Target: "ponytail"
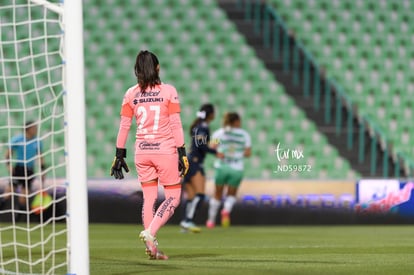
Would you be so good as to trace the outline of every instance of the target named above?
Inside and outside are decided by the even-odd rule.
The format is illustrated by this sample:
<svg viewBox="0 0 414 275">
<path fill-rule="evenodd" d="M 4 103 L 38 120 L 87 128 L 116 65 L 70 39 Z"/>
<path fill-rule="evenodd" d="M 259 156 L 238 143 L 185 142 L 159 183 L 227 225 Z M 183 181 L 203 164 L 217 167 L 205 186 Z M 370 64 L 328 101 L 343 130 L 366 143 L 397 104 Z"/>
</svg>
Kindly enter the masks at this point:
<svg viewBox="0 0 414 275">
<path fill-rule="evenodd" d="M 196 118 L 192 123 L 190 127 L 190 136 L 193 136 L 193 130 L 196 126 L 197 125 L 202 122 L 202 119 L 200 118 Z"/>
<path fill-rule="evenodd" d="M 162 83 L 159 76 L 159 62 L 157 57 L 152 52 L 146 51 L 140 51 L 137 56 L 134 68 L 135 74 L 137 78 L 137 81 L 140 87 L 142 92 L 145 91 L 149 87 L 151 88 Z"/>
</svg>

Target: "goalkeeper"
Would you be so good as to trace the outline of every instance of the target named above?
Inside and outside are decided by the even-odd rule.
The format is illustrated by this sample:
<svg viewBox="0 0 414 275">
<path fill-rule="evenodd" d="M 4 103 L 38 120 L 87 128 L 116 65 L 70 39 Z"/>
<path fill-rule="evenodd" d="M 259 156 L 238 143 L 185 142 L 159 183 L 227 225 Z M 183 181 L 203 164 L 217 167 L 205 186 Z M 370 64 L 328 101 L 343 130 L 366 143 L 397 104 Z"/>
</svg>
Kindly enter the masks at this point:
<svg viewBox="0 0 414 275">
<path fill-rule="evenodd" d="M 13 189 L 22 193 L 18 199 L 19 209 L 29 209 L 27 199 L 32 188 L 32 183 L 35 178 L 34 172 L 36 160 L 38 160 L 41 168 L 42 180 L 44 181 L 45 174 L 44 172 L 45 168 L 44 159 L 41 154 L 42 152 L 42 142 L 37 137 L 37 126 L 32 120 L 25 123 L 25 133 L 17 135 L 10 140 L 9 148 L 6 152 L 5 156 L 7 168 L 11 177 L 11 182 L 6 188 L 4 197 L 0 201 L 0 207 L 2 208 L 7 200 L 10 198 L 12 189 L 11 184 L 12 184 L 14 188 Z"/>
<path fill-rule="evenodd" d="M 158 231 L 173 215 L 180 202 L 181 190 L 181 179 L 188 171 L 188 164 L 184 142 L 184 137 L 180 114 L 180 104 L 176 89 L 171 85 L 162 83 L 159 76 L 160 65 L 157 57 L 149 51 L 140 51 L 136 57 L 135 72 L 138 83 L 127 90 L 124 96 L 121 109 L 121 117 L 116 146 L 116 154 L 111 170 L 111 175 L 118 179 L 124 179 L 123 170 L 130 172 L 125 161 L 126 155 L 125 145 L 133 117 L 135 117 L 137 125 L 135 148 L 135 166 L 142 189 L 144 200 L 142 210 L 142 217 L 144 229 L 139 236 L 146 246 L 146 252 L 150 258 L 164 260 L 168 258 L 164 253 L 158 250 L 158 243 L 156 237 Z M 155 206 L 158 196 L 158 185 L 163 186 L 165 198 L 155 212 Z"/>
</svg>

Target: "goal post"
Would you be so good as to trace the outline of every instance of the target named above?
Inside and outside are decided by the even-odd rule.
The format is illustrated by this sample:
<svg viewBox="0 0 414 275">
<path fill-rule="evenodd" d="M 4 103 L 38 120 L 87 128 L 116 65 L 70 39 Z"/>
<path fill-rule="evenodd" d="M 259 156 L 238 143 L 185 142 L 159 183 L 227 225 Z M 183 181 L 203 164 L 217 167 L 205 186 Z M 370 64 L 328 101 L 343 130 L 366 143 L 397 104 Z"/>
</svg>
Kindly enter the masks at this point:
<svg viewBox="0 0 414 275">
<path fill-rule="evenodd" d="M 67 128 L 67 155 L 68 201 L 69 229 L 68 227 L 69 239 L 69 274 L 89 274 L 89 257 L 88 224 L 87 185 L 86 154 L 85 113 L 84 78 L 83 25 L 82 0 L 66 0 L 64 3 L 64 64 L 64 81 L 66 100 L 66 121 L 65 125 Z"/>
<path fill-rule="evenodd" d="M 89 258 L 86 147 L 84 78 L 83 29 L 82 0 L 4 0 L 0 6 L 0 274 L 89 274 Z M 27 130 L 32 125 L 36 125 L 36 137 L 30 137 Z M 17 173 L 16 167 L 20 167 L 23 175 Z"/>
</svg>

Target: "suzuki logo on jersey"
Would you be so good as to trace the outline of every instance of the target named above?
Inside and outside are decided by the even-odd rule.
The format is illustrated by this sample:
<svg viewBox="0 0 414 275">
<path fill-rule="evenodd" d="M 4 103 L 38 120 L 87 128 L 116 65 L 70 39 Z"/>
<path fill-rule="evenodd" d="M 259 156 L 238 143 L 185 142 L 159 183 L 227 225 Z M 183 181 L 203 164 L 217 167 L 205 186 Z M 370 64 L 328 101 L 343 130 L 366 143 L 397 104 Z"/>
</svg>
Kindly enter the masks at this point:
<svg viewBox="0 0 414 275">
<path fill-rule="evenodd" d="M 141 98 L 140 100 L 139 98 L 139 103 L 143 103 L 154 102 L 163 102 L 163 98 Z"/>
<path fill-rule="evenodd" d="M 163 98 L 146 98 L 142 99 L 134 99 L 133 102 L 134 105 L 138 104 L 139 101 L 139 103 L 152 102 L 163 102 Z"/>
<path fill-rule="evenodd" d="M 153 142 L 153 143 L 145 141 L 141 141 L 143 142 L 139 143 L 139 148 L 142 150 L 159 150 L 160 148 L 160 144 L 162 143 L 158 142 Z"/>
</svg>

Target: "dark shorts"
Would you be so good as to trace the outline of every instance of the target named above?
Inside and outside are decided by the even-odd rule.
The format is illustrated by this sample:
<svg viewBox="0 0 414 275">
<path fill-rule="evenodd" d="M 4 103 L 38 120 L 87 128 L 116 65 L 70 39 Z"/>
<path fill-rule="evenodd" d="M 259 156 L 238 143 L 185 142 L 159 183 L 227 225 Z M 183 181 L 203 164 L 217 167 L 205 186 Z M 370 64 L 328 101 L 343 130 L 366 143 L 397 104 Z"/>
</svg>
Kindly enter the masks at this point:
<svg viewBox="0 0 414 275">
<path fill-rule="evenodd" d="M 200 171 L 203 176 L 205 176 L 205 172 L 203 167 L 202 164 L 198 163 L 199 162 L 194 162 L 189 160 L 189 169 L 187 174 L 186 174 L 184 178 L 183 183 L 187 183 L 190 182 L 192 177 L 199 171 Z"/>
<path fill-rule="evenodd" d="M 12 181 L 13 185 L 17 186 L 20 185 L 29 189 L 31 189 L 31 185 L 34 179 L 35 178 L 33 169 L 22 167 L 24 166 L 15 166 L 13 170 Z"/>
</svg>

